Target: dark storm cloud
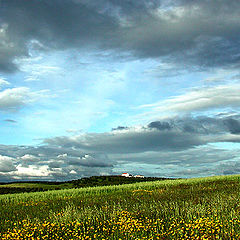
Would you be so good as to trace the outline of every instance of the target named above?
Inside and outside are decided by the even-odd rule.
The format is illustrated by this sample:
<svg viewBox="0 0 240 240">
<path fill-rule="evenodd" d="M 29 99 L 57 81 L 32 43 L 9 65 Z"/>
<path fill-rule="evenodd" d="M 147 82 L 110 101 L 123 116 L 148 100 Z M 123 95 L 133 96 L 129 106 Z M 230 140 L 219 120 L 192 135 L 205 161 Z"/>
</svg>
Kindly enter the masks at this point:
<svg viewBox="0 0 240 240">
<path fill-rule="evenodd" d="M 19 56 L 28 56 L 28 45 L 31 40 L 38 40 L 44 45 L 56 49 L 60 49 L 83 46 L 84 47 L 92 45 L 96 46 L 106 41 L 111 38 L 112 32 L 116 31 L 117 25 L 112 17 L 98 13 L 96 9 L 90 8 L 81 3 L 74 3 L 74 1 L 66 1 L 58 0 L 50 1 L 46 0 L 36 1 L 37 0 L 30 1 L 26 0 L 20 1 L 16 0 L 10 1 L 2 0 L 0 12 L 1 17 L 0 20 L 2 24 L 2 37 L 4 41 L 0 49 L 1 53 L 0 64 L 2 70 L 14 70 L 15 67 L 12 62 L 13 58 Z"/>
<path fill-rule="evenodd" d="M 15 57 L 28 56 L 28 47 L 32 40 L 37 40 L 48 49 L 89 48 L 101 50 L 114 50 L 117 54 L 127 52 L 136 57 L 145 58 L 160 58 L 167 63 L 172 63 L 194 69 L 209 67 L 226 66 L 236 67 L 239 63 L 240 23 L 239 17 L 240 13 L 240 2 L 224 0 L 211 1 L 185 1 L 179 0 L 175 1 L 139 0 L 125 0 L 121 1 L 111 0 L 93 1 L 79 0 L 54 0 L 50 1 L 44 0 L 36 1 L 20 0 L 1 0 L 0 23 L 1 27 L 0 36 L 1 40 L 0 49 L 0 70 L 5 71 L 13 71 L 17 68 L 14 62 Z"/>
</svg>

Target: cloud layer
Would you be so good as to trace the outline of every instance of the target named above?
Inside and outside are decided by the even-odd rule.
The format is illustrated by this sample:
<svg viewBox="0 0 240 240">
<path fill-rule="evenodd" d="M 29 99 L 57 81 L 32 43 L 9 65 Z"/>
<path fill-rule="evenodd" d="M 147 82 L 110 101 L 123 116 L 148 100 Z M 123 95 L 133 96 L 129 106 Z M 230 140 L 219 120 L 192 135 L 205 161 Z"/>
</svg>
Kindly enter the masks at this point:
<svg viewBox="0 0 240 240">
<path fill-rule="evenodd" d="M 155 0 L 147 1 L 143 0 L 139 1 L 119 1 L 107 0 L 98 2 L 94 1 L 76 0 L 63 1 L 55 0 L 50 2 L 46 0 L 36 1 L 1 0 L 0 38 L 1 42 L 0 53 L 0 70 L 5 71 L 14 71 L 17 67 L 13 60 L 18 57 L 29 56 L 29 45 L 34 40 L 34 47 L 43 51 L 54 49 L 60 50 L 74 48 L 81 49 L 85 48 L 103 50 L 113 50 L 117 56 L 122 52 L 133 57 L 150 58 L 160 58 L 167 63 L 178 63 L 188 68 L 199 69 L 220 66 L 230 66 L 237 67 L 239 63 L 239 42 L 240 24 L 239 15 L 240 3 L 236 0 L 231 1 L 221 0 L 210 2 L 206 0 L 185 1 L 179 0 L 175 1 Z"/>
<path fill-rule="evenodd" d="M 135 172 L 143 172 L 148 175 L 169 176 L 193 176 L 197 173 L 200 177 L 207 174 L 204 165 L 208 166 L 208 173 L 217 174 L 234 172 L 233 165 L 238 163 L 238 150 L 230 151 L 210 146 L 211 143 L 226 142 L 236 142 L 240 143 L 240 117 L 236 115 L 233 117 L 227 117 L 217 116 L 211 118 L 207 117 L 172 119 L 165 121 L 160 121 L 152 122 L 145 126 L 140 127 L 119 128 L 108 133 L 89 133 L 68 137 L 57 137 L 44 140 L 44 145 L 35 147 L 27 146 L 12 146 L 0 145 L 0 175 L 2 180 L 11 179 L 71 179 L 86 176 L 106 174 L 119 173 L 117 169 L 129 168 L 131 165 L 136 167 Z M 226 164 L 227 168 L 223 168 Z"/>
<path fill-rule="evenodd" d="M 44 142 L 49 145 L 65 147 L 72 147 L 88 151 L 111 154 L 120 153 L 133 153 L 149 151 L 156 151 L 167 150 L 176 151 L 183 150 L 213 142 L 231 141 L 231 136 L 235 143 L 240 137 L 240 120 L 238 115 L 232 117 L 205 117 L 205 116 L 193 118 L 189 117 L 171 119 L 163 121 L 157 121 L 149 123 L 147 126 L 127 128 L 117 128 L 111 132 L 105 133 L 89 133 L 68 137 L 58 137 L 47 139 Z"/>
</svg>

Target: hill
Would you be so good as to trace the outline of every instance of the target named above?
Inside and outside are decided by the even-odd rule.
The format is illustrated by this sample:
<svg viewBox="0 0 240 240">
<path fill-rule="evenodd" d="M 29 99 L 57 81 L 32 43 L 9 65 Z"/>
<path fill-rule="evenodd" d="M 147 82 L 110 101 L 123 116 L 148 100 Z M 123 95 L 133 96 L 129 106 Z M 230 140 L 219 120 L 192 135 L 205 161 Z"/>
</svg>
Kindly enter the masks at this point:
<svg viewBox="0 0 240 240">
<path fill-rule="evenodd" d="M 116 185 L 129 184 L 139 182 L 156 181 L 163 180 L 167 180 L 167 178 L 159 178 L 153 177 L 137 178 L 131 177 L 131 178 L 119 176 L 91 176 L 93 177 L 88 177 L 70 181 L 57 182 L 51 181 L 26 181 L 6 183 L 0 183 L 0 194 L 20 193 L 29 192 L 40 192 L 44 191 L 55 190 L 75 188 L 81 188 L 88 187 L 103 186 Z"/>
<path fill-rule="evenodd" d="M 147 177 L 141 178 L 131 177 L 113 176 L 91 176 L 93 177 L 78 179 L 80 180 L 74 180 L 70 182 L 75 186 L 73 187 L 86 187 L 103 186 L 128 184 L 140 182 L 145 182 L 154 181 L 167 180 L 168 178 Z"/>
<path fill-rule="evenodd" d="M 58 190 L 43 192 L 0 195 L 0 239 L 125 239 L 239 239 L 240 235 L 240 175 L 235 176 L 226 176 L 192 179 L 168 180 L 120 185 Z"/>
</svg>

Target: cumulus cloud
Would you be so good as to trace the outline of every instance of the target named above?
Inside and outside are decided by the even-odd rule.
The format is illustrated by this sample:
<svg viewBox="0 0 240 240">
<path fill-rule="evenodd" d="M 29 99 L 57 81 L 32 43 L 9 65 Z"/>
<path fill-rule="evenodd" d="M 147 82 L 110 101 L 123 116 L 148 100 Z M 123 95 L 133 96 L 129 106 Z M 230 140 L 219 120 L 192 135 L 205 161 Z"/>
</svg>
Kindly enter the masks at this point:
<svg viewBox="0 0 240 240">
<path fill-rule="evenodd" d="M 50 175 L 50 172 L 47 165 L 41 166 L 28 165 L 27 167 L 20 165 L 18 165 L 17 168 L 17 173 L 15 173 L 15 179 L 21 179 L 22 177 L 27 178 L 32 177 L 36 178 L 47 177 Z"/>
<path fill-rule="evenodd" d="M 4 110 L 7 109 L 17 109 L 23 105 L 25 105 L 25 103 L 28 99 L 29 97 L 29 93 L 30 93 L 28 88 L 15 88 L 11 89 L 8 89 L 1 92 L 0 93 L 0 109 Z"/>
<path fill-rule="evenodd" d="M 239 41 L 240 23 L 239 16 L 240 3 L 236 0 L 231 1 L 223 0 L 210 2 L 206 0 L 184 1 L 180 0 L 174 1 L 161 0 L 120 1 L 106 0 L 98 2 L 94 1 L 76 0 L 65 1 L 55 0 L 50 2 L 46 0 L 36 1 L 2 0 L 0 13 L 1 17 L 0 34 L 1 41 L 0 50 L 0 70 L 5 71 L 14 71 L 17 67 L 14 61 L 15 57 L 29 56 L 28 45 L 31 40 L 37 40 L 43 47 L 43 52 L 47 49 L 92 48 L 100 50 L 112 50 L 117 53 L 126 52 L 135 57 L 148 58 L 161 58 L 166 63 L 177 63 L 189 68 L 195 68 L 199 69 L 220 66 L 232 66 L 239 64 Z"/>
<path fill-rule="evenodd" d="M 20 163 L 22 167 L 28 167 L 29 165 L 33 165 L 39 162 L 40 161 L 40 157 L 35 155 L 30 154 L 26 154 L 20 157 L 17 157 L 18 162 Z"/>
</svg>

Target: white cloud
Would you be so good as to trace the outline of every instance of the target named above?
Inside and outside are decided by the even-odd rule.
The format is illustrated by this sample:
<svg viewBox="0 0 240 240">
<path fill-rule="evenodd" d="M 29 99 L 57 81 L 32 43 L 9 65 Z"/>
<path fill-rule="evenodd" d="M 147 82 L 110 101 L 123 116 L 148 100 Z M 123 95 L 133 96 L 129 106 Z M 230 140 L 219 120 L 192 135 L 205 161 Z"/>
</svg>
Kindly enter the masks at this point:
<svg viewBox="0 0 240 240">
<path fill-rule="evenodd" d="M 48 167 L 47 165 L 41 166 L 29 165 L 28 167 L 24 167 L 20 165 L 16 167 L 17 169 L 17 173 L 15 174 L 19 177 L 45 177 L 49 176 L 51 172 Z"/>
<path fill-rule="evenodd" d="M 228 133 L 221 136 L 216 137 L 218 138 L 214 137 L 216 138 L 211 141 L 215 142 L 228 142 L 235 143 L 233 142 L 239 143 L 240 141 L 240 135 L 238 134 L 232 134 Z"/>
<path fill-rule="evenodd" d="M 39 157 L 37 157 L 33 155 L 29 154 L 25 154 L 24 156 L 20 157 L 21 160 L 30 161 L 34 161 L 39 160 Z"/>
<path fill-rule="evenodd" d="M 204 84 L 208 85 L 212 84 L 223 84 L 228 82 L 235 83 L 239 83 L 239 72 L 238 68 L 234 69 L 235 68 L 216 68 L 218 69 L 214 69 L 208 73 L 210 74 L 207 78 L 203 79 Z"/>
<path fill-rule="evenodd" d="M 27 76 L 24 81 L 27 82 L 39 81 L 43 76 L 45 77 L 47 76 L 48 78 L 50 74 L 52 76 L 55 74 L 59 74 L 61 73 L 61 69 L 59 67 L 53 66 L 46 66 L 39 64 L 31 64 L 31 61 L 29 65 L 26 65 L 28 64 L 22 66 L 24 72 L 30 72 L 30 75 Z M 29 61 L 32 59 L 28 60 Z"/>
<path fill-rule="evenodd" d="M 2 88 L 2 86 L 10 85 L 10 83 L 2 78 L 0 78 L 0 88 Z"/>
<path fill-rule="evenodd" d="M 48 97 L 53 97 L 55 96 L 50 96 L 50 94 L 48 94 L 49 90 L 43 90 L 35 92 L 26 87 L 19 87 L 15 88 L 9 88 L 1 92 L 0 93 L 0 110 L 11 111 L 15 111 L 27 104 L 35 102 L 40 99 Z"/>
<path fill-rule="evenodd" d="M 193 89 L 185 94 L 173 97 L 156 103 L 143 105 L 139 106 L 139 108 L 144 108 L 153 110 L 155 112 L 159 112 L 163 113 L 170 112 L 186 113 L 194 111 L 200 111 L 218 108 L 235 107 L 240 107 L 240 84 L 235 84 L 233 85 L 222 85 L 211 87 L 197 88 Z"/>
</svg>

